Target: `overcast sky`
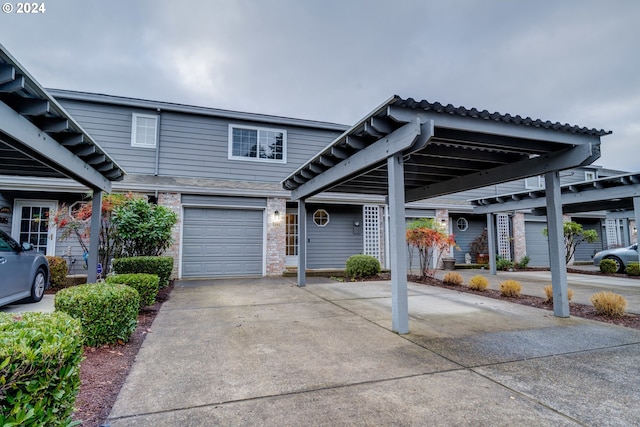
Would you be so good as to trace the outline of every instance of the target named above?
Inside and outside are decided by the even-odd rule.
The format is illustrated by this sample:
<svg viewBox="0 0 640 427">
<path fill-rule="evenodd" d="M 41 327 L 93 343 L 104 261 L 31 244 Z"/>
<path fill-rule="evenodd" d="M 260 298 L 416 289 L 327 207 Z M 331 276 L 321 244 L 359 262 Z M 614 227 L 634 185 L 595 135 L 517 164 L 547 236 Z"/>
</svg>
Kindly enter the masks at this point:
<svg viewBox="0 0 640 427">
<path fill-rule="evenodd" d="M 0 14 L 0 41 L 43 86 L 341 123 L 351 125 L 393 95 L 476 108 L 614 131 L 602 139 L 602 157 L 595 163 L 607 168 L 640 172 L 640 0 L 476 0 L 182 0 L 45 0 L 45 13 L 26 15 L 14 12 Z"/>
</svg>

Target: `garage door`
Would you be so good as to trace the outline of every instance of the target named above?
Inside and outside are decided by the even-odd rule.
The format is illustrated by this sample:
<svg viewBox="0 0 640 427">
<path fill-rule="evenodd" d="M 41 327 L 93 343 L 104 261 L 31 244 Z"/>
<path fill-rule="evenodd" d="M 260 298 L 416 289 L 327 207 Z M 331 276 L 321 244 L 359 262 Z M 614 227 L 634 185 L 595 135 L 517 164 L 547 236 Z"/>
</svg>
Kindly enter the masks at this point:
<svg viewBox="0 0 640 427">
<path fill-rule="evenodd" d="M 206 277 L 259 276 L 263 275 L 263 210 L 217 208 L 185 208 L 183 222 L 182 278 Z"/>
<path fill-rule="evenodd" d="M 548 238 L 543 233 L 543 229 L 547 227 L 546 222 L 535 222 L 529 221 L 525 223 L 526 243 L 526 253 L 530 258 L 529 266 L 543 266 L 547 267 L 550 265 L 548 251 Z"/>
</svg>

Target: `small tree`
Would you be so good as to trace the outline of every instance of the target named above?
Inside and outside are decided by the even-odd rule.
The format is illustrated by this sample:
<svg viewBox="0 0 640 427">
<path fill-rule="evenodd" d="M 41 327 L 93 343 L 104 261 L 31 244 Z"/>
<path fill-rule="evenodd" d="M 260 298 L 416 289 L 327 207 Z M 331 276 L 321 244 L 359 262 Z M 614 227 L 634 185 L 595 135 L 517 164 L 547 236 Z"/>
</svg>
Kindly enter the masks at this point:
<svg viewBox="0 0 640 427">
<path fill-rule="evenodd" d="M 151 204 L 141 198 L 134 198 L 126 201 L 113 210 L 112 220 L 117 229 L 117 234 L 122 242 L 122 256 L 159 256 L 172 244 L 172 227 L 177 223 L 177 215 L 167 207 Z"/>
<path fill-rule="evenodd" d="M 418 250 L 420 261 L 420 271 L 422 277 L 433 277 L 435 274 L 435 268 L 430 268 L 432 264 L 438 265 L 443 254 L 452 246 L 456 247 L 454 235 L 449 235 L 440 229 L 434 219 L 420 219 L 412 221 L 408 226 L 406 237 L 409 248 L 410 256 L 414 247 Z"/>
<path fill-rule="evenodd" d="M 565 252 L 565 261 L 567 265 L 571 259 L 572 259 L 578 246 L 584 242 L 592 243 L 598 240 L 598 235 L 596 230 L 584 230 L 581 224 L 571 221 L 563 223 L 563 228 Z M 546 227 L 543 231 L 544 236 L 548 236 L 548 229 Z"/>
<path fill-rule="evenodd" d="M 99 238 L 98 261 L 102 264 L 105 271 L 108 267 L 110 258 L 120 256 L 121 246 L 121 242 L 116 233 L 116 229 L 112 221 L 112 213 L 115 208 L 134 196 L 130 194 L 110 194 L 102 196 L 100 231 Z M 77 209 L 73 210 L 63 204 L 51 219 L 52 223 L 58 228 L 58 236 L 61 241 L 71 237 L 75 237 L 79 243 L 84 253 L 88 253 L 89 249 L 90 233 L 90 227 L 92 212 L 92 203 L 89 202 L 84 204 Z"/>
</svg>

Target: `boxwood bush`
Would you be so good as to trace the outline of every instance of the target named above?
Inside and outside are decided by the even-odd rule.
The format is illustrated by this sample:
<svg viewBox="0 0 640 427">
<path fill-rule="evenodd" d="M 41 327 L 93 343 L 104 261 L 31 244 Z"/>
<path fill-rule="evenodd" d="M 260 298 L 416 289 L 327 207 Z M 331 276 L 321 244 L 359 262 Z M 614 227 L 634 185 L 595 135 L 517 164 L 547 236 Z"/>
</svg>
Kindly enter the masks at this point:
<svg viewBox="0 0 640 427">
<path fill-rule="evenodd" d="M 154 304 L 159 288 L 159 277 L 155 274 L 136 273 L 132 274 L 120 274 L 106 277 L 106 282 L 112 284 L 122 284 L 130 286 L 137 290 L 140 297 L 140 308 Z"/>
<path fill-rule="evenodd" d="M 47 256 L 50 272 L 50 285 L 52 289 L 61 289 L 66 287 L 66 280 L 68 272 L 68 266 L 64 258 L 56 256 Z"/>
<path fill-rule="evenodd" d="M 607 274 L 616 273 L 617 271 L 617 267 L 616 262 L 610 259 L 604 259 L 600 261 L 599 267 L 601 272 Z"/>
<path fill-rule="evenodd" d="M 151 274 L 155 274 L 159 276 L 159 287 L 163 288 L 169 285 L 169 281 L 173 267 L 173 258 L 166 256 L 144 256 L 142 257 L 132 257 L 118 258 L 113 261 L 113 270 L 118 274 L 144 273 Z"/>
<path fill-rule="evenodd" d="M 80 385 L 80 366 L 83 348 L 80 322 L 63 313 L 0 313 L 0 426 L 66 426 L 70 424 L 76 398 Z"/>
<path fill-rule="evenodd" d="M 99 283 L 95 284 L 85 284 L 64 289 L 57 292 L 54 301 L 55 309 L 69 314 L 73 317 L 79 319 L 82 325 L 82 334 L 87 346 L 98 346 L 104 344 L 115 343 L 119 341 L 126 342 L 136 327 L 140 302 L 140 298 L 137 290 L 127 285 L 117 284 Z"/>
<path fill-rule="evenodd" d="M 347 258 L 346 265 L 345 276 L 352 278 L 361 278 L 374 276 L 380 273 L 381 269 L 379 261 L 373 256 L 361 254 L 357 254 Z"/>
<path fill-rule="evenodd" d="M 626 274 L 635 276 L 639 276 L 640 274 L 640 263 L 636 262 L 630 262 L 627 266 L 625 270 Z"/>
</svg>

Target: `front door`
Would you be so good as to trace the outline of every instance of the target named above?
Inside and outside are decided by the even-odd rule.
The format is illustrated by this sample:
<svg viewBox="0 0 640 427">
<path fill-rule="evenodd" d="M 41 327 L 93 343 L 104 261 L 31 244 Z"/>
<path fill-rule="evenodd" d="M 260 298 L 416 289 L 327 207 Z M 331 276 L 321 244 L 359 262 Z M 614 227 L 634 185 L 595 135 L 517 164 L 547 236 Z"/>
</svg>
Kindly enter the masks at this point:
<svg viewBox="0 0 640 427">
<path fill-rule="evenodd" d="M 15 202 L 12 235 L 19 243 L 30 242 L 34 249 L 46 255 L 54 255 L 55 251 L 55 245 L 54 232 L 49 230 L 49 217 L 55 213 L 56 202 L 49 200 L 21 200 L 17 199 Z"/>
<path fill-rule="evenodd" d="M 286 257 L 285 262 L 287 267 L 297 267 L 298 263 L 298 214 L 296 209 L 288 209 L 286 215 Z"/>
</svg>

